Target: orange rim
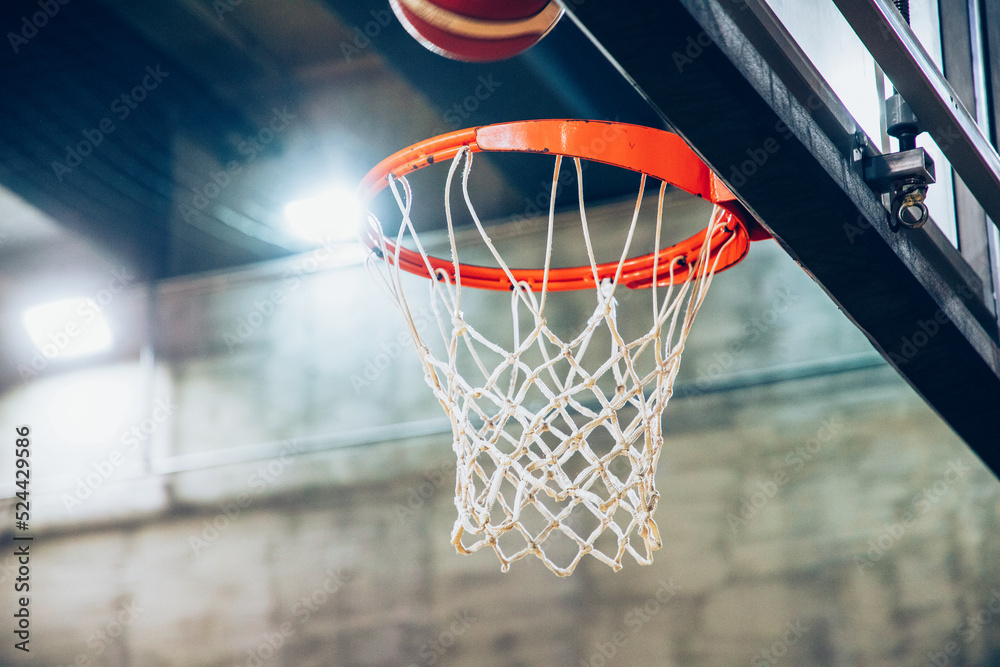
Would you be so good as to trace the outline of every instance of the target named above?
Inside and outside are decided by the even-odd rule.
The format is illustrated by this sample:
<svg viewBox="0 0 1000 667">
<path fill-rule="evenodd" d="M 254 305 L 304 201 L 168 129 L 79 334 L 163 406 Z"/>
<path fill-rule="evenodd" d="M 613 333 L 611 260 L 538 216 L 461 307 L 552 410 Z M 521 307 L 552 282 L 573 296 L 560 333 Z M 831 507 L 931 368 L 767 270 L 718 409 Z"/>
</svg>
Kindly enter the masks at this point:
<svg viewBox="0 0 1000 667">
<path fill-rule="evenodd" d="M 708 241 L 710 263 L 718 259 L 717 272 L 733 266 L 746 256 L 756 222 L 746 215 L 731 192 L 678 135 L 642 126 L 605 121 L 577 120 L 532 120 L 475 127 L 446 134 L 410 146 L 381 161 L 363 179 L 358 189 L 367 204 L 389 184 L 389 177 L 398 178 L 438 162 L 452 160 L 464 145 L 472 152 L 525 152 L 558 155 L 603 163 L 646 174 L 711 202 L 720 210 L 723 223 Z M 623 265 L 621 282 L 631 289 L 684 281 L 691 270 L 696 269 L 707 229 L 685 240 L 650 254 L 627 259 Z M 429 256 L 430 272 L 420 253 L 402 247 L 398 249 L 400 269 L 431 279 L 456 281 L 454 262 Z M 503 269 L 459 263 L 461 285 L 485 289 L 512 290 L 512 284 Z M 576 267 L 549 269 L 547 289 L 551 292 L 595 287 L 594 272 L 590 264 Z M 398 250 L 369 220 L 362 229 L 362 241 L 377 254 L 384 245 L 392 262 Z M 543 284 L 543 269 L 510 269 L 516 281 L 539 291 Z M 597 279 L 615 278 L 619 261 L 597 264 Z M 654 263 L 660 275 L 654 275 Z"/>
</svg>

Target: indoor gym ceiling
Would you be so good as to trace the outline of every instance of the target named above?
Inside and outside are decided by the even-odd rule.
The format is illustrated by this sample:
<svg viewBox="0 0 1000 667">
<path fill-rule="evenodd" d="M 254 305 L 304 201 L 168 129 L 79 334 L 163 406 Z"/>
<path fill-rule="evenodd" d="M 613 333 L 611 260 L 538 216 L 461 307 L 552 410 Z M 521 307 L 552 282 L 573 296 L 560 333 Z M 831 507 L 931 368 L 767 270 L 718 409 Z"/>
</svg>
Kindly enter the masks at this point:
<svg viewBox="0 0 1000 667">
<path fill-rule="evenodd" d="M 563 20 L 545 40 L 526 54 L 507 61 L 474 65 L 450 61 L 425 51 L 398 25 L 385 0 L 161 0 L 68 1 L 33 29 L 28 23 L 40 11 L 38 2 L 5 2 L 3 23 L 11 47 L 3 49 L 3 122 L 0 126 L 0 183 L 58 223 L 59 231 L 41 216 L 2 216 L 0 254 L 8 278 L 49 265 L 84 263 L 92 245 L 107 262 L 127 265 L 142 276 L 159 278 L 230 267 L 304 251 L 309 247 L 282 228 L 282 207 L 328 181 L 355 184 L 371 166 L 393 151 L 440 132 L 481 124 L 527 118 L 568 117 L 608 119 L 662 126 L 662 122 L 570 20 Z M 491 212 L 518 210 L 550 175 L 505 168 L 500 162 L 502 188 Z M 625 194 L 622 182 L 608 181 L 601 195 Z"/>
</svg>

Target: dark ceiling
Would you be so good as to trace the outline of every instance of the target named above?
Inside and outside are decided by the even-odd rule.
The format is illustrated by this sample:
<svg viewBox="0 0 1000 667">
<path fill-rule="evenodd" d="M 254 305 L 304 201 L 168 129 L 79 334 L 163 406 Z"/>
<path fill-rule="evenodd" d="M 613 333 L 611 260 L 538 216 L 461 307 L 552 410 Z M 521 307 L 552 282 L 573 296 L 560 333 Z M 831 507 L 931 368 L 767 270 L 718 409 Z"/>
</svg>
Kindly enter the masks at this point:
<svg viewBox="0 0 1000 667">
<path fill-rule="evenodd" d="M 354 184 L 381 158 L 413 142 L 460 127 L 526 118 L 584 117 L 663 125 L 648 106 L 570 20 L 563 20 L 541 44 L 511 60 L 477 65 L 446 60 L 419 47 L 391 15 L 386 0 L 68 0 L 14 1 L 0 9 L 10 48 L 0 49 L 4 123 L 0 127 L 0 184 L 57 222 L 70 238 L 87 240 L 107 262 L 127 265 L 143 277 L 160 278 L 236 266 L 307 250 L 308 246 L 282 229 L 283 205 L 334 179 Z M 514 210 L 537 191 L 548 172 L 521 169 L 499 160 L 493 166 L 499 186 L 490 214 Z M 53 239 L 21 226 L 0 240 L 0 258 L 9 269 L 51 255 Z M 613 179 L 601 185 L 600 195 L 616 195 L 623 184 Z"/>
</svg>

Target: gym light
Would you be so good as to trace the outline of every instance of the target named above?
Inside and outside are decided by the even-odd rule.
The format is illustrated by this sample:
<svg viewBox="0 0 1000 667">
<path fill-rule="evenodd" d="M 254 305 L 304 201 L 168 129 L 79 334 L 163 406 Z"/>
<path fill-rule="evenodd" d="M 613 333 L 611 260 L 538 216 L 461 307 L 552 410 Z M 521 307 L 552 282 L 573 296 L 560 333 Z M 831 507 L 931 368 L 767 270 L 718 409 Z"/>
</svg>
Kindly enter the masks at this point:
<svg viewBox="0 0 1000 667">
<path fill-rule="evenodd" d="M 30 308 L 24 313 L 23 322 L 34 345 L 48 359 L 80 357 L 109 350 L 113 341 L 111 330 L 101 313 L 101 308 L 90 298 L 72 298 L 48 303 Z"/>
<path fill-rule="evenodd" d="M 289 203 L 285 208 L 285 215 L 290 233 L 315 243 L 352 241 L 356 239 L 358 227 L 364 213 L 364 208 L 354 192 L 345 187 L 335 187 L 316 195 Z"/>
</svg>

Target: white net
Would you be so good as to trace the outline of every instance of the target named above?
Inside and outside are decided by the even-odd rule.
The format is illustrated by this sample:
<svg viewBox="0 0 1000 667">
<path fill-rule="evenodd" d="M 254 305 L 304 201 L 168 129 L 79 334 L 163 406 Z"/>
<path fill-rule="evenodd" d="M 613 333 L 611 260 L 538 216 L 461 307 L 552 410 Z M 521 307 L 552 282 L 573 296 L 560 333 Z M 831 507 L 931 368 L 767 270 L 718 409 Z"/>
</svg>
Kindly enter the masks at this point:
<svg viewBox="0 0 1000 667">
<path fill-rule="evenodd" d="M 636 229 L 646 182 L 644 174 L 614 279 L 600 280 L 584 207 L 581 160 L 575 159 L 581 230 L 593 276 L 593 312 L 579 331 L 558 335 L 547 322 L 548 282 L 552 254 L 556 187 L 563 158 L 555 157 L 541 290 L 517 281 L 481 222 L 469 197 L 468 179 L 474 154 L 463 149 L 453 159 L 445 188 L 445 211 L 455 274 L 433 267 L 410 219 L 412 192 L 406 178 L 390 178 L 390 187 L 403 218 L 393 247 L 382 238 L 382 249 L 371 256 L 369 264 L 406 319 L 430 387 L 451 419 L 457 463 L 455 503 L 458 513 L 451 538 L 457 550 L 465 555 L 487 547 L 495 551 L 505 572 L 513 562 L 532 554 L 559 576 L 569 575 L 587 553 L 618 571 L 627 552 L 640 564 L 649 564 L 661 541 L 653 515 L 658 499 L 654 476 L 662 446 L 661 415 L 672 392 L 685 341 L 715 273 L 718 255 L 710 257 L 707 242 L 697 258 L 676 257 L 666 266 L 654 266 L 654 275 L 672 277 L 668 286 L 651 286 L 648 322 L 639 325 L 639 334 L 626 341 L 620 333 L 616 292 Z M 462 278 L 451 207 L 451 187 L 461 166 L 464 201 L 483 243 L 515 288 L 510 293 L 510 321 L 501 346 L 495 316 L 481 329 L 470 324 L 462 310 Z M 430 299 L 444 347 L 431 345 L 421 337 L 404 294 L 398 251 L 406 242 L 416 248 L 430 276 Z M 654 247 L 659 248 L 666 185 L 661 183 L 656 213 Z M 712 238 L 720 222 L 720 209 L 714 209 L 706 238 Z M 674 271 L 687 260 L 694 269 L 675 282 Z M 370 213 L 369 221 L 381 233 L 381 223 Z"/>
</svg>

